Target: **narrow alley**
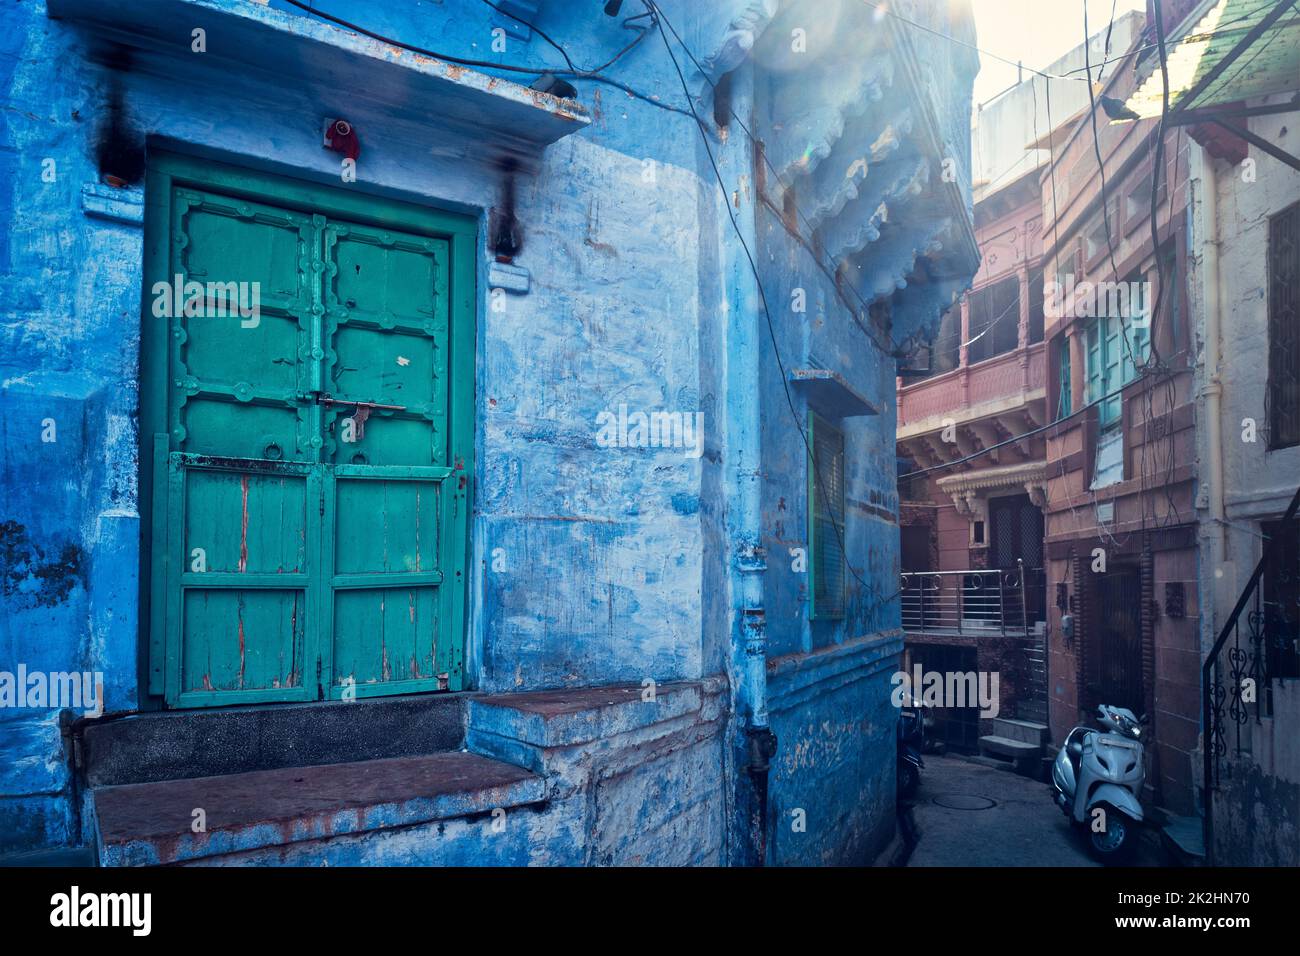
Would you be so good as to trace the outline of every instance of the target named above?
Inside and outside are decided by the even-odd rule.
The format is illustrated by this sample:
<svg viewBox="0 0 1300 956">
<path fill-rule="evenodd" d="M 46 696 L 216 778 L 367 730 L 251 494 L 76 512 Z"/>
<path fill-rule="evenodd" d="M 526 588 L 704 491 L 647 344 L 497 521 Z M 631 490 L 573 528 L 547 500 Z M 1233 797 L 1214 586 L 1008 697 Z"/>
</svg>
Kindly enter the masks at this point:
<svg viewBox="0 0 1300 956">
<path fill-rule="evenodd" d="M 1047 784 L 990 764 L 985 760 L 954 755 L 926 755 L 920 788 L 911 811 L 919 839 L 906 863 L 908 867 L 987 866 L 1093 867 L 1101 865 L 1090 857 L 1082 833 L 1073 832 L 1063 814 L 1053 805 Z M 1141 866 L 1169 865 L 1153 839 L 1143 839 L 1130 865 Z"/>
</svg>

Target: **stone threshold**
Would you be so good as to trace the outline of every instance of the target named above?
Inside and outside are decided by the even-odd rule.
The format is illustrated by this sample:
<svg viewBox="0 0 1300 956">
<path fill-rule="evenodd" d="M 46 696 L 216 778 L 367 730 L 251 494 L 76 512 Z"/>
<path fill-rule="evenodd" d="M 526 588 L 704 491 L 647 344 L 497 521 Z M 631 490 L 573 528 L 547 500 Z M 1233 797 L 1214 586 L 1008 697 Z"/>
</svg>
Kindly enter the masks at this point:
<svg viewBox="0 0 1300 956">
<path fill-rule="evenodd" d="M 262 771 L 96 788 L 93 795 L 100 863 L 106 866 L 174 864 L 270 847 L 475 815 L 545 801 L 546 789 L 544 778 L 521 768 L 462 750 L 428 755 Z"/>
</svg>

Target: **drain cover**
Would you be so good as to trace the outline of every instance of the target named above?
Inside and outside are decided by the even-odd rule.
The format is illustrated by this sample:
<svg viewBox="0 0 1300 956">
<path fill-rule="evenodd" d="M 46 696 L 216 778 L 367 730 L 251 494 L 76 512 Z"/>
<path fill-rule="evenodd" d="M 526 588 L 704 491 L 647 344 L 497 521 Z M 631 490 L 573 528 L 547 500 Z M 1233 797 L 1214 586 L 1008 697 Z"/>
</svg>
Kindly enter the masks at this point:
<svg viewBox="0 0 1300 956">
<path fill-rule="evenodd" d="M 933 803 L 946 808 L 962 810 L 980 810 L 987 809 L 997 806 L 996 801 L 982 796 L 963 794 L 942 794 L 933 798 Z"/>
</svg>

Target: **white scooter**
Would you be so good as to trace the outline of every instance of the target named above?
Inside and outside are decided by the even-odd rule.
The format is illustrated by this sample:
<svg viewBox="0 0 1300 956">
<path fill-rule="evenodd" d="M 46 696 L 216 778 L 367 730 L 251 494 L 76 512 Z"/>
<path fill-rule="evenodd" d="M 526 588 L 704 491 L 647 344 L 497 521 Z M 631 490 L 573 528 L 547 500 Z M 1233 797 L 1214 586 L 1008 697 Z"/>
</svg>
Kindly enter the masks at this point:
<svg viewBox="0 0 1300 956">
<path fill-rule="evenodd" d="M 1141 721 L 1128 709 L 1107 705 L 1097 708 L 1102 731 L 1080 726 L 1072 730 L 1056 757 L 1051 775 L 1055 802 L 1073 823 L 1088 827 L 1091 852 L 1104 862 L 1112 862 L 1122 858 L 1137 842 L 1137 830 L 1145 817 L 1139 799 L 1145 776 Z"/>
</svg>

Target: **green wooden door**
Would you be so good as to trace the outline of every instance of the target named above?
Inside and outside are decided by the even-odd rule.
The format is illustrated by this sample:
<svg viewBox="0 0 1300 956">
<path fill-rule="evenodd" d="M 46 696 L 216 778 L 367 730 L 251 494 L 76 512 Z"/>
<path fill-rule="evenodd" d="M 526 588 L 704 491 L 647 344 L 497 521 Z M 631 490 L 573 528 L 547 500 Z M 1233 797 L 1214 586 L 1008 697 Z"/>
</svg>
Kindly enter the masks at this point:
<svg viewBox="0 0 1300 956">
<path fill-rule="evenodd" d="M 461 687 L 473 368 L 473 231 L 459 218 L 166 156 L 150 175 L 146 326 L 142 422 L 153 436 L 152 467 L 145 470 L 152 515 L 149 685 L 175 707 L 390 694 Z"/>
</svg>

